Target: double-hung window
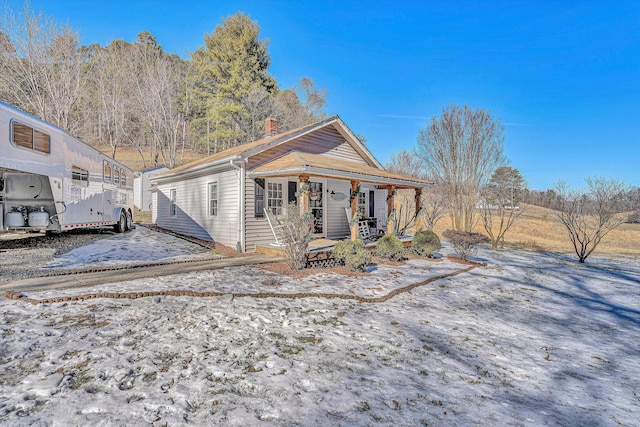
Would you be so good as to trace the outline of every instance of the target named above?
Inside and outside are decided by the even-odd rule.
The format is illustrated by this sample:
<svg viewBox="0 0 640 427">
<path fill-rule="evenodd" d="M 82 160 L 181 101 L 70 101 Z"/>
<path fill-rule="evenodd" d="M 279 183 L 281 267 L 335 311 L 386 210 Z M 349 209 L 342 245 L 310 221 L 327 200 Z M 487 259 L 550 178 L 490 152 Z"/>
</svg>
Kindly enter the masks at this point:
<svg viewBox="0 0 640 427">
<path fill-rule="evenodd" d="M 172 217 L 176 217 L 177 211 L 176 198 L 177 194 L 176 193 L 176 189 L 170 189 L 169 192 L 169 216 Z"/>
<path fill-rule="evenodd" d="M 264 218 L 265 196 L 265 180 L 262 178 L 256 178 L 254 187 L 255 191 L 254 198 L 254 218 Z"/>
<path fill-rule="evenodd" d="M 360 217 L 363 218 L 368 217 L 367 212 L 368 212 L 366 200 L 366 193 L 362 192 L 361 191 L 358 195 L 358 212 L 360 213 Z"/>
<path fill-rule="evenodd" d="M 208 212 L 210 217 L 216 217 L 218 213 L 218 182 L 212 182 L 208 184 Z"/>
<path fill-rule="evenodd" d="M 275 215 L 281 215 L 283 206 L 283 184 L 275 182 L 267 182 L 267 209 Z"/>
</svg>

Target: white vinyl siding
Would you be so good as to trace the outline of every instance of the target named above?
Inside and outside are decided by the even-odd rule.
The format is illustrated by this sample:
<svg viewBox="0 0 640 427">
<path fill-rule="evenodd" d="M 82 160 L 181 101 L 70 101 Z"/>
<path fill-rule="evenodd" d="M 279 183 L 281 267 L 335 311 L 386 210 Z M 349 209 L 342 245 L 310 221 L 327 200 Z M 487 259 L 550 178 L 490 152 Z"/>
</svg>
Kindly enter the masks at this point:
<svg viewBox="0 0 640 427">
<path fill-rule="evenodd" d="M 236 250 L 238 239 L 238 229 L 239 209 L 238 202 L 239 180 L 235 170 L 227 170 L 221 172 L 169 183 L 162 183 L 158 184 L 157 196 L 158 214 L 156 221 L 158 226 L 167 228 L 178 233 L 196 237 L 205 240 L 217 242 Z M 208 184 L 214 181 L 217 182 L 218 216 L 209 216 L 208 192 L 209 188 Z M 177 198 L 176 203 L 179 213 L 178 218 L 168 218 L 168 197 L 170 188 L 177 188 Z"/>
<path fill-rule="evenodd" d="M 246 219 L 245 228 L 246 232 L 245 249 L 246 252 L 255 252 L 256 245 L 261 245 L 266 246 L 275 242 L 275 240 L 266 218 L 257 216 L 258 208 L 256 205 L 256 185 L 254 179 L 246 179 L 246 193 L 245 197 L 246 203 Z M 267 199 L 269 183 L 276 184 L 275 188 L 281 188 L 282 207 L 287 204 L 288 196 L 288 182 L 294 181 L 298 182 L 296 178 L 288 179 L 266 179 L 264 183 L 264 199 L 263 206 L 267 208 Z"/>
</svg>

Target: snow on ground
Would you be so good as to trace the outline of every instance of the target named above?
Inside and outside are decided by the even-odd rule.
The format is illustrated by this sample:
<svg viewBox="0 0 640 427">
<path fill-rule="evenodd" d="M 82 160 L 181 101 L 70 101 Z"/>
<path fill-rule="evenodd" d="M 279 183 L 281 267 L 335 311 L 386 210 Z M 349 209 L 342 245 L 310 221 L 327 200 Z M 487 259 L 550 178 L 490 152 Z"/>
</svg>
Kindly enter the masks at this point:
<svg viewBox="0 0 640 427">
<path fill-rule="evenodd" d="M 180 259 L 195 254 L 203 254 L 209 251 L 198 245 L 170 235 L 153 231 L 141 226 L 137 226 L 132 231 L 97 241 L 89 245 L 74 249 L 48 263 L 47 269 L 59 269 L 65 267 L 77 268 L 83 265 L 91 265 L 91 267 L 101 267 L 113 265 L 123 265 L 141 263 L 151 260 L 164 261 Z"/>
<path fill-rule="evenodd" d="M 285 425 L 487 425 L 638 426 L 640 418 L 640 260 L 631 258 L 592 259 L 589 265 L 580 265 L 569 257 L 516 251 L 478 253 L 488 266 L 423 286 L 379 304 L 320 298 L 212 298 L 162 297 L 121 300 L 100 299 L 40 306 L 0 298 L 0 425 Z M 399 267 L 380 266 L 365 278 L 319 274 L 295 281 L 248 266 L 96 286 L 98 290 L 142 291 L 168 288 L 181 289 L 270 292 L 334 292 L 374 295 L 464 267 L 454 263 L 414 261 Z M 55 296 L 89 292 L 85 288 L 56 292 Z M 40 298 L 55 292 L 29 292 L 29 297 Z"/>
</svg>

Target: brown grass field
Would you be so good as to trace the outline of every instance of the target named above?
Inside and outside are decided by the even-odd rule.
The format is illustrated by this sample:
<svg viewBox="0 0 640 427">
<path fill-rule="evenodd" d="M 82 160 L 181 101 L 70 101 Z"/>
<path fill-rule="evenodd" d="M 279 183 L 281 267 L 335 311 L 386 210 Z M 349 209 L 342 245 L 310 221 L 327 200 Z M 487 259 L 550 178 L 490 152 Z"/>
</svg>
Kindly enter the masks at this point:
<svg viewBox="0 0 640 427">
<path fill-rule="evenodd" d="M 521 249 L 556 253 L 575 252 L 565 228 L 555 220 L 555 214 L 553 210 L 537 206 L 529 205 L 505 236 L 505 246 Z M 640 224 L 623 224 L 606 236 L 591 255 L 606 254 L 640 255 Z M 445 230 L 451 227 L 451 220 L 446 216 L 438 222 L 434 230 L 439 236 Z M 486 235 L 481 223 L 473 229 Z"/>
<path fill-rule="evenodd" d="M 561 253 L 574 251 L 564 227 L 556 221 L 554 211 L 546 208 L 531 205 L 527 206 L 526 210 L 505 236 L 505 246 L 528 250 Z M 622 224 L 603 239 L 593 254 L 611 254 L 640 255 L 640 224 Z M 128 148 L 118 148 L 115 158 L 134 170 L 139 170 L 144 167 L 139 155 L 136 151 Z M 184 157 L 178 156 L 177 166 L 203 157 L 205 154 L 185 150 Z M 437 224 L 434 231 L 441 237 L 443 231 L 451 227 L 449 217 L 444 217 Z M 151 220 L 150 213 L 136 212 L 136 220 L 144 222 Z M 150 153 L 145 152 L 146 167 L 151 167 Z M 481 224 L 479 222 L 473 230 L 486 234 Z M 102 151 L 110 155 L 110 147 L 96 147 Z"/>
</svg>

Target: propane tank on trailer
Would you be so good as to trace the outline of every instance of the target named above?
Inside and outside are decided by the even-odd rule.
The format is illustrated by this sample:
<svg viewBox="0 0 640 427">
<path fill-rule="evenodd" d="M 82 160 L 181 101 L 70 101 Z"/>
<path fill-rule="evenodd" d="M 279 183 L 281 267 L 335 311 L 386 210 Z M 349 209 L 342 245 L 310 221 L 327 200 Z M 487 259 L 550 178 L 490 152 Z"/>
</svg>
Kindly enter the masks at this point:
<svg viewBox="0 0 640 427">
<path fill-rule="evenodd" d="M 5 215 L 5 224 L 7 228 L 11 228 L 24 227 L 25 225 L 25 217 L 20 209 L 22 207 L 15 207 Z"/>
<path fill-rule="evenodd" d="M 49 213 L 44 210 L 44 207 L 41 206 L 38 211 L 33 211 L 28 214 L 28 225 L 31 227 L 47 227 L 49 224 Z"/>
</svg>

